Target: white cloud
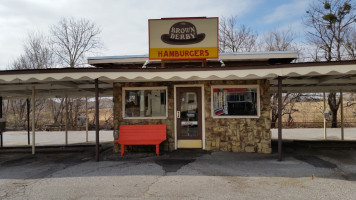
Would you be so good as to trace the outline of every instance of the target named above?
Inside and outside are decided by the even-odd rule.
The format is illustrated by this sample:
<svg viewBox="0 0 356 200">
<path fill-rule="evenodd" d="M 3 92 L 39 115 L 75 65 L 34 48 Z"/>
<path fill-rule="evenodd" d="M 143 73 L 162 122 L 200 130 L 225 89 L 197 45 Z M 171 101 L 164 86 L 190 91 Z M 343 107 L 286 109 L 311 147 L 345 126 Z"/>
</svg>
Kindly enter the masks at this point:
<svg viewBox="0 0 356 200">
<path fill-rule="evenodd" d="M 301 16 L 305 11 L 310 2 L 310 0 L 293 0 L 292 2 L 288 1 L 285 2 L 291 2 L 289 3 L 283 4 L 275 8 L 275 10 L 270 14 L 266 16 L 265 17 L 264 19 L 266 23 L 277 23 L 281 21 L 295 18 Z"/>
</svg>

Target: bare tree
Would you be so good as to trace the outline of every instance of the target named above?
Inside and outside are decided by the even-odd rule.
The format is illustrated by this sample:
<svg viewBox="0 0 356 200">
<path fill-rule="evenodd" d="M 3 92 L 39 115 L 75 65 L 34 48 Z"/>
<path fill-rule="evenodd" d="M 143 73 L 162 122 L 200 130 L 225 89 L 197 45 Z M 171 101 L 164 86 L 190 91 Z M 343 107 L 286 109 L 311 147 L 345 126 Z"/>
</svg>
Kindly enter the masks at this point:
<svg viewBox="0 0 356 200">
<path fill-rule="evenodd" d="M 53 120 L 53 123 L 56 124 L 60 123 L 60 118 L 62 118 L 61 114 L 63 113 L 64 107 L 64 98 L 53 98 L 48 101 L 48 104 L 51 116 Z"/>
<path fill-rule="evenodd" d="M 352 0 L 318 0 L 311 4 L 306 12 L 306 15 L 304 19 L 304 23 L 307 28 L 308 26 L 307 35 L 308 41 L 310 42 L 322 50 L 324 57 L 326 61 L 337 60 L 342 60 L 342 48 L 345 42 L 345 36 L 350 30 L 351 25 L 355 22 L 356 17 L 355 6 L 355 2 Z"/>
<path fill-rule="evenodd" d="M 336 97 L 336 93 L 334 92 L 330 92 L 328 96 L 328 103 L 329 107 L 332 112 L 332 127 L 337 127 L 337 112 L 339 108 L 341 102 L 342 102 L 340 98 L 339 99 Z"/>
<path fill-rule="evenodd" d="M 291 29 L 285 30 L 279 30 L 275 29 L 266 33 L 262 36 L 262 40 L 259 46 L 262 51 L 284 51 L 297 50 L 297 46 L 293 42 L 295 37 L 295 33 Z M 281 116 L 288 115 L 288 122 L 292 122 L 293 120 L 292 114 L 298 111 L 295 107 L 295 103 L 301 98 L 302 94 L 298 93 L 285 93 L 282 98 L 282 111 Z M 278 97 L 277 93 L 272 93 L 271 96 L 272 120 L 272 128 L 275 128 L 275 125 L 278 119 Z"/>
<path fill-rule="evenodd" d="M 11 66 L 7 68 L 10 70 L 14 70 L 31 69 L 32 67 L 32 65 L 26 55 L 20 55 L 18 58 L 13 61 Z"/>
<path fill-rule="evenodd" d="M 300 93 L 287 93 L 282 95 L 282 111 L 281 116 L 288 115 L 288 122 L 293 122 L 293 119 L 292 114 L 299 111 L 295 107 L 295 103 L 299 101 L 304 95 Z M 278 97 L 276 94 L 272 94 L 271 96 L 271 100 L 272 120 L 272 128 L 275 128 L 276 123 L 278 119 Z"/>
<path fill-rule="evenodd" d="M 296 35 L 292 30 L 290 27 L 289 29 L 285 30 L 279 30 L 275 29 L 266 33 L 262 36 L 262 40 L 261 44 L 262 50 L 267 51 L 286 51 L 297 50 L 297 46 L 295 45 L 293 41 L 296 36 Z"/>
<path fill-rule="evenodd" d="M 76 67 L 81 66 L 85 59 L 85 54 L 102 47 L 101 39 L 99 37 L 101 30 L 93 23 L 85 19 L 76 20 L 72 18 L 68 19 L 62 18 L 57 25 L 51 26 L 51 33 L 50 37 L 38 32 L 30 32 L 27 37 L 24 43 L 24 54 L 15 60 L 9 68 L 17 70 L 30 69 L 43 69 L 52 68 L 60 65 L 65 66 Z M 45 122 L 48 123 L 63 123 L 64 98 L 60 99 L 49 99 L 49 101 L 41 100 L 36 100 L 37 110 L 42 109 L 49 109 L 53 122 Z M 15 116 L 17 122 L 21 122 L 24 114 L 23 114 L 26 107 L 25 101 L 14 100 L 10 100 L 8 105 L 11 105 L 11 111 L 16 112 L 12 115 Z M 76 118 L 80 111 L 81 102 L 80 99 L 69 99 L 70 113 L 70 125 L 75 126 L 77 121 Z M 43 122 L 35 122 L 39 124 Z"/>
<path fill-rule="evenodd" d="M 32 32 L 28 33 L 27 38 L 24 43 L 24 54 L 15 60 L 10 68 L 13 69 L 17 70 L 24 69 L 42 69 L 53 68 L 55 65 L 53 51 L 52 46 L 50 45 L 48 37 L 43 34 L 39 32 Z"/>
<path fill-rule="evenodd" d="M 81 66 L 84 62 L 86 53 L 93 51 L 102 47 L 102 43 L 99 34 L 101 33 L 101 29 L 97 27 L 94 23 L 86 19 L 82 19 L 76 20 L 72 18 L 69 19 L 63 18 L 58 22 L 58 24 L 51 27 L 52 38 L 52 42 L 54 46 L 54 51 L 57 56 L 59 60 L 64 66 L 68 66 L 72 68 Z"/>
<path fill-rule="evenodd" d="M 12 64 L 9 68 L 13 70 L 36 69 L 44 69 L 51 68 L 55 67 L 54 57 L 53 55 L 52 46 L 50 45 L 48 37 L 42 33 L 35 31 L 33 31 L 28 33 L 23 45 L 24 49 L 24 53 L 14 60 Z M 24 120 L 26 108 L 26 99 L 8 99 L 8 104 L 11 108 L 6 114 L 12 115 L 13 126 L 17 127 L 21 127 L 25 128 L 25 120 Z M 36 99 L 37 110 L 43 109 L 45 101 L 44 100 Z"/>
<path fill-rule="evenodd" d="M 46 106 L 47 98 L 36 98 L 35 103 L 35 110 L 36 108 L 35 117 L 35 127 L 43 127 L 44 124 L 49 123 L 50 118 L 45 118 L 45 112 L 43 112 L 46 108 Z"/>
<path fill-rule="evenodd" d="M 101 30 L 96 24 L 86 19 L 81 19 L 77 20 L 73 18 L 65 19 L 67 18 L 63 18 L 56 24 L 51 27 L 52 41 L 54 48 L 54 52 L 57 57 L 59 62 L 63 66 L 72 68 L 84 66 L 85 60 L 86 59 L 85 54 L 96 50 L 101 48 L 102 46 L 101 38 L 99 37 Z M 81 99 L 76 99 L 68 98 L 69 114 L 69 126 L 73 127 L 77 127 L 77 118 L 79 115 L 80 107 L 81 103 Z M 63 110 L 63 100 L 61 100 L 59 107 L 62 112 Z M 58 109 L 57 112 L 53 112 L 54 116 L 58 117 L 59 111 Z"/>
<path fill-rule="evenodd" d="M 356 31 L 354 30 L 350 31 L 346 36 L 345 49 L 347 53 L 348 59 L 350 59 L 355 60 L 356 58 Z"/>
<path fill-rule="evenodd" d="M 226 18 L 222 17 L 220 21 L 219 36 L 219 47 L 220 52 L 247 52 L 251 51 L 256 50 L 256 42 L 258 35 L 257 33 L 248 28 L 244 25 L 237 26 L 237 18 L 235 17 Z"/>
<path fill-rule="evenodd" d="M 307 31 L 307 35 L 309 42 L 313 44 L 317 49 L 321 49 L 322 52 L 326 61 L 338 60 L 338 61 L 342 60 L 342 48 L 345 44 L 345 38 L 350 29 L 351 25 L 356 22 L 356 17 L 355 2 L 352 0 L 319 0 L 310 4 L 309 8 L 306 12 L 306 15 L 304 19 L 305 26 L 309 28 Z M 334 92 L 330 92 L 328 96 L 328 103 L 331 111 L 334 113 L 332 119 L 332 127 L 337 127 L 337 113 L 340 104 L 340 100 L 338 101 Z"/>
<path fill-rule="evenodd" d="M 10 105 L 11 113 L 6 113 L 6 118 L 12 118 L 13 126 L 17 128 L 17 127 L 21 127 L 24 128 L 25 126 L 25 120 L 22 120 L 25 118 L 26 110 L 26 100 L 24 99 L 10 99 L 12 100 L 8 100 L 8 104 Z M 12 115 L 12 117 L 8 116 L 11 115 Z"/>
</svg>

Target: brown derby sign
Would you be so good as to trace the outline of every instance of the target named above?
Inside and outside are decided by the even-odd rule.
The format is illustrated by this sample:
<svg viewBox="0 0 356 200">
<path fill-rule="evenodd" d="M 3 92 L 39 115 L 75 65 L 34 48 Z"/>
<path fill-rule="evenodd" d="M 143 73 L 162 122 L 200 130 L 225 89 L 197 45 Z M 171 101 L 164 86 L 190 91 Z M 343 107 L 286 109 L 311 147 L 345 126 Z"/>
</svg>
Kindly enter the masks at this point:
<svg viewBox="0 0 356 200">
<path fill-rule="evenodd" d="M 178 45 L 182 45 L 193 44 L 201 42 L 205 37 L 205 33 L 197 34 L 196 28 L 193 24 L 189 22 L 183 21 L 184 22 L 179 22 L 174 24 L 170 29 L 169 34 L 164 34 L 161 36 L 161 40 L 166 43 L 169 44 Z"/>
<path fill-rule="evenodd" d="M 149 59 L 158 60 L 172 60 L 207 59 L 218 58 L 218 18 L 171 18 L 169 19 L 153 19 L 149 20 Z"/>
</svg>

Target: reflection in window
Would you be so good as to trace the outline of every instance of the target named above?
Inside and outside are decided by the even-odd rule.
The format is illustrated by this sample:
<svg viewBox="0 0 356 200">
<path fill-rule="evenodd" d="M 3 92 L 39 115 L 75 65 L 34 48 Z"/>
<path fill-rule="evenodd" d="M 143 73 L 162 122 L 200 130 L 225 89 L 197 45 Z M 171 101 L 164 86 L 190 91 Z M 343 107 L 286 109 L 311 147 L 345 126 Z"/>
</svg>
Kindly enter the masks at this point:
<svg viewBox="0 0 356 200">
<path fill-rule="evenodd" d="M 124 110 L 124 117 L 166 117 L 166 109 L 167 102 L 166 98 L 167 90 L 165 89 L 139 89 L 124 88 L 124 93 L 125 97 L 124 102 L 125 103 Z"/>
<path fill-rule="evenodd" d="M 258 86 L 252 87 L 245 87 L 213 87 L 212 91 L 213 95 L 213 116 L 258 116 Z"/>
</svg>

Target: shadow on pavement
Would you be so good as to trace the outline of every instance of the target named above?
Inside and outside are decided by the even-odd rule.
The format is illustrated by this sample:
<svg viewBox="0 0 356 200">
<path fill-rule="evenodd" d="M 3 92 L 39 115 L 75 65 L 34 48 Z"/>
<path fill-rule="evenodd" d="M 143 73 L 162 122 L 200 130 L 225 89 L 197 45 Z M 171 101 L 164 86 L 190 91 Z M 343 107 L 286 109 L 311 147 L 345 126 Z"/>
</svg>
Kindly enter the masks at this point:
<svg viewBox="0 0 356 200">
<path fill-rule="evenodd" d="M 32 155 L 28 152 L 13 152 L 0 149 L 0 179 L 33 179 L 67 177 L 117 176 L 124 176 L 147 175 L 157 176 L 172 175 L 207 176 L 231 176 L 254 177 L 307 177 L 314 176 L 326 178 L 356 181 L 356 151 L 353 149 L 341 149 L 337 146 L 333 146 L 338 150 L 331 148 L 316 148 L 321 143 L 312 145 L 290 141 L 283 141 L 283 162 L 277 161 L 277 154 L 276 141 L 272 141 L 273 154 L 242 153 L 224 152 L 209 152 L 195 149 L 179 150 L 171 152 L 162 152 L 162 155 L 156 156 L 154 152 L 130 152 L 121 157 L 119 153 L 113 153 L 112 142 L 102 143 L 101 146 L 100 162 L 95 162 L 95 146 L 82 146 L 56 149 L 50 148 L 40 151 L 36 155 Z"/>
</svg>

